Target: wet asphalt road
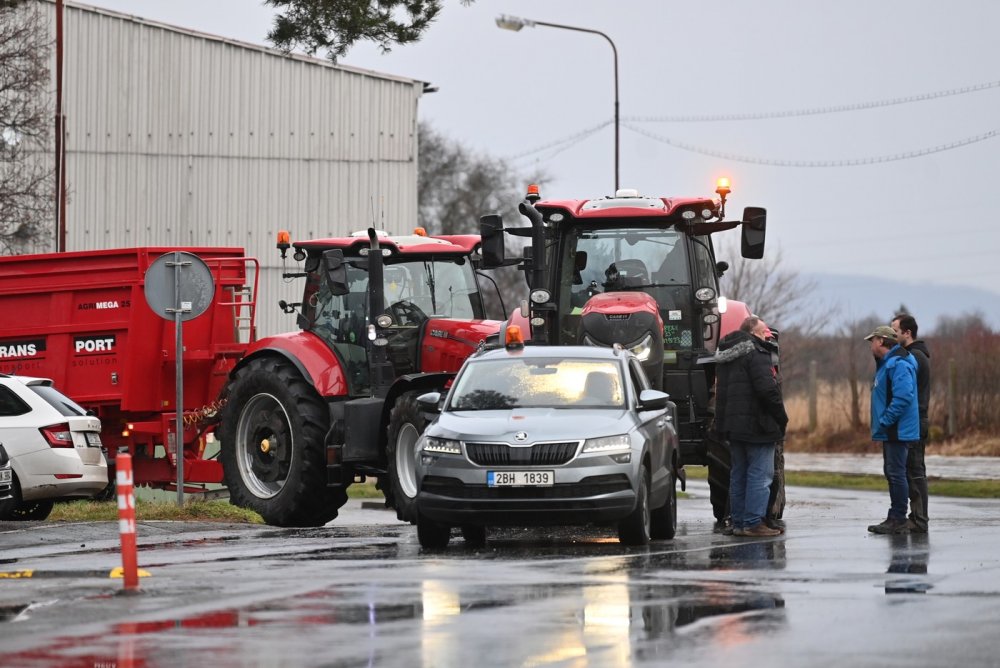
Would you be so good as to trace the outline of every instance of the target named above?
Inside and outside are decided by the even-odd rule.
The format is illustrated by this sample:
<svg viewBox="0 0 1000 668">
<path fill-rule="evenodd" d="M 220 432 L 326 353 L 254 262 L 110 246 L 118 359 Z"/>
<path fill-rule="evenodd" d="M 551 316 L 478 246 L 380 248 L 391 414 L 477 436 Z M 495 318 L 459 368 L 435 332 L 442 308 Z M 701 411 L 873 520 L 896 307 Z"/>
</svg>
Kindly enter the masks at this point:
<svg viewBox="0 0 1000 668">
<path fill-rule="evenodd" d="M 694 498 L 679 501 L 680 531 L 677 538 L 637 549 L 620 546 L 610 530 L 522 530 L 492 534 L 486 549 L 467 550 L 457 535 L 444 553 L 422 553 L 413 527 L 397 523 L 390 512 L 363 509 L 353 500 L 332 525 L 312 530 L 151 522 L 139 524 L 140 566 L 151 572 L 138 595 L 120 596 L 121 580 L 108 580 L 106 573 L 118 564 L 116 524 L 0 526 L 1 569 L 9 574 L 33 568 L 33 578 L 0 578 L 0 666 L 618 666 L 680 664 L 699 666 L 1000 666 L 1000 502 L 933 498 L 931 535 L 889 537 L 868 535 L 866 525 L 884 516 L 888 494 L 791 488 L 786 513 L 788 533 L 779 539 L 738 539 L 713 533 L 705 484 L 694 482 Z"/>
</svg>

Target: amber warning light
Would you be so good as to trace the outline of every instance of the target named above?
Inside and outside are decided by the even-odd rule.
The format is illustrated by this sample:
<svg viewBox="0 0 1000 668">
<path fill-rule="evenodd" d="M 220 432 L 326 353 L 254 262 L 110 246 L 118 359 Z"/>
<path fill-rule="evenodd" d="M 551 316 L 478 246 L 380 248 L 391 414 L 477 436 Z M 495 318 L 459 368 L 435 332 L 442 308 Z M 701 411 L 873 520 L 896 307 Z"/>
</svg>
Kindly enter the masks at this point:
<svg viewBox="0 0 1000 668">
<path fill-rule="evenodd" d="M 281 252 L 282 259 L 285 259 L 286 253 L 290 246 L 290 233 L 285 230 L 279 230 L 277 234 L 277 241 L 276 246 Z"/>
<path fill-rule="evenodd" d="M 506 348 L 510 350 L 520 349 L 524 347 L 524 341 L 520 326 L 515 325 L 509 325 L 506 329 L 505 342 Z"/>
</svg>

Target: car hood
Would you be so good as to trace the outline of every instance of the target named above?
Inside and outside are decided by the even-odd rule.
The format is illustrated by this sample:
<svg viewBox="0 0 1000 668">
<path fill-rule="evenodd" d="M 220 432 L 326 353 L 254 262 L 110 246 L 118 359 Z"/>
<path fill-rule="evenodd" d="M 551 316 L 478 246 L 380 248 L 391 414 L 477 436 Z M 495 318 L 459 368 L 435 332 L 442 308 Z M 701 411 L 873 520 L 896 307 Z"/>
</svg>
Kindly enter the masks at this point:
<svg viewBox="0 0 1000 668">
<path fill-rule="evenodd" d="M 581 440 L 627 433 L 636 425 L 630 411 L 614 409 L 589 409 L 585 411 L 578 409 L 534 408 L 530 409 L 462 411 L 443 413 L 427 431 L 429 436 L 467 441 L 504 442 L 528 445 L 536 442 Z M 523 440 L 514 439 L 520 431 L 528 436 Z"/>
</svg>

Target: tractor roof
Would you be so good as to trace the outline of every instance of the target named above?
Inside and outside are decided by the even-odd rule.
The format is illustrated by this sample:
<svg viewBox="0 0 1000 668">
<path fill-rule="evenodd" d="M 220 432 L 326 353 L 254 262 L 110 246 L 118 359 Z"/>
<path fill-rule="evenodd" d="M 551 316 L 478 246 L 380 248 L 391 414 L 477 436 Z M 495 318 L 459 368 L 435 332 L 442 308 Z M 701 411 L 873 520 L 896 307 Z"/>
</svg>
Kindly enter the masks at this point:
<svg viewBox="0 0 1000 668">
<path fill-rule="evenodd" d="M 389 249 L 393 255 L 443 255 L 466 256 L 473 252 L 481 242 L 479 235 L 450 235 L 430 236 L 413 234 L 409 235 L 391 235 L 379 233 L 378 240 L 381 247 Z M 366 234 L 357 236 L 316 239 L 295 242 L 294 247 L 306 250 L 324 250 L 338 248 L 343 249 L 348 256 L 360 255 L 360 249 L 369 247 L 369 240 Z"/>
<path fill-rule="evenodd" d="M 676 219 L 683 210 L 690 209 L 699 211 L 706 208 L 717 211 L 719 202 L 708 197 L 659 198 L 636 196 L 627 196 L 585 200 L 543 200 L 534 205 L 537 209 L 549 214 L 562 211 L 577 219 L 630 218 L 665 218 Z"/>
</svg>

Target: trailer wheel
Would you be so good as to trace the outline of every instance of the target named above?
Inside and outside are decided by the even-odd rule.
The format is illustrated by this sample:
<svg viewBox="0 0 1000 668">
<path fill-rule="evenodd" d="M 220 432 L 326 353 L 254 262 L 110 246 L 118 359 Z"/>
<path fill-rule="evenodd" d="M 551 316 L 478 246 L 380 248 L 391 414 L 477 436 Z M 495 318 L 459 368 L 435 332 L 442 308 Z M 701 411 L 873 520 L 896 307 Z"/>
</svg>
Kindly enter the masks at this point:
<svg viewBox="0 0 1000 668">
<path fill-rule="evenodd" d="M 708 480 L 710 491 L 710 498 L 715 519 L 719 522 L 724 522 L 730 513 L 729 502 L 729 494 L 731 462 L 729 447 L 727 442 L 720 438 L 709 437 L 707 455 L 708 463 Z"/>
<path fill-rule="evenodd" d="M 416 446 L 419 437 L 427 426 L 427 422 L 417 404 L 416 398 L 423 393 L 419 391 L 409 391 L 401 395 L 391 410 L 387 434 L 386 454 L 388 462 L 388 484 L 385 492 L 387 505 L 396 508 L 397 517 L 402 521 L 415 523 L 417 518 L 415 499 L 417 494 L 416 471 Z"/>
<path fill-rule="evenodd" d="M 346 487 L 327 487 L 324 438 L 329 426 L 328 412 L 321 398 L 290 363 L 278 358 L 260 358 L 251 361 L 237 373 L 230 386 L 227 406 L 223 414 L 221 454 L 225 483 L 229 490 L 231 504 L 257 511 L 269 525 L 302 527 L 320 526 L 335 518 L 347 499 Z"/>
</svg>

